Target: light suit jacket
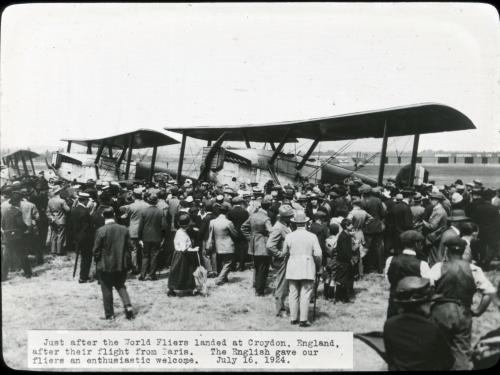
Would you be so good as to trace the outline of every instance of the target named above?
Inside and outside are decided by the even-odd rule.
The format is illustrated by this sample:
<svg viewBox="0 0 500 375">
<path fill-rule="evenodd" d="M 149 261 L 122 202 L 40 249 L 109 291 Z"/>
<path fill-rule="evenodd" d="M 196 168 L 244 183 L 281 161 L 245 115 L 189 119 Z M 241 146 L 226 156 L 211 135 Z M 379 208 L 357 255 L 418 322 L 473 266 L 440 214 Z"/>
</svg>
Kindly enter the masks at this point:
<svg viewBox="0 0 500 375">
<path fill-rule="evenodd" d="M 287 235 L 284 242 L 283 251 L 284 256 L 289 255 L 286 272 L 286 279 L 291 280 L 315 280 L 315 276 L 317 268 L 321 264 L 322 252 L 317 236 L 303 228 L 298 228 L 297 230 Z"/>
<path fill-rule="evenodd" d="M 248 246 L 248 253 L 257 256 L 267 256 L 272 255 L 266 250 L 266 245 L 269 234 L 272 230 L 271 221 L 266 211 L 260 208 L 257 212 L 251 215 L 241 226 L 241 231 L 249 241 Z"/>
<path fill-rule="evenodd" d="M 207 248 L 209 251 L 213 249 L 214 244 L 217 254 L 234 254 L 234 239 L 237 238 L 238 234 L 233 224 L 224 214 L 220 214 L 217 218 L 210 221 L 209 228 L 209 237 L 207 241 Z"/>
</svg>

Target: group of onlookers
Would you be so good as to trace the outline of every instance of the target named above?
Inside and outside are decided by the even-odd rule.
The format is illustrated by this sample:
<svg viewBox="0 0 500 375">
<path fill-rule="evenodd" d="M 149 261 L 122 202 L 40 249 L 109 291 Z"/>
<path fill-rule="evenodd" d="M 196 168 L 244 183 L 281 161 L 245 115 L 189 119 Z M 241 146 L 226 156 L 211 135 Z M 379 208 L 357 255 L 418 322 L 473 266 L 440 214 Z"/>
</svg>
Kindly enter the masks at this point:
<svg viewBox="0 0 500 375">
<path fill-rule="evenodd" d="M 268 281 L 272 269 L 276 315 L 290 317 L 291 323 L 304 327 L 310 326 L 309 305 L 318 288 L 319 281 L 323 279 L 323 294 L 326 299 L 346 303 L 355 301 L 354 283 L 368 273 L 385 274 L 390 286 L 386 331 L 388 352 L 405 348 L 398 340 L 411 340 L 420 328 L 429 334 L 427 350 L 444 337 L 450 344 L 454 368 L 463 369 L 470 367 L 470 339 L 472 316 L 479 316 L 485 311 L 495 290 L 484 274 L 498 255 L 500 240 L 500 189 L 495 192 L 485 189 L 480 181 L 466 184 L 459 180 L 448 186 L 422 185 L 415 188 L 397 187 L 392 179 L 380 187 L 372 187 L 352 178 L 343 184 L 303 183 L 296 185 L 274 186 L 270 180 L 264 187 L 234 181 L 224 185 L 187 179 L 180 185 L 173 179 L 152 183 L 100 182 L 90 180 L 83 184 L 56 183 L 50 186 L 41 174 L 32 185 L 14 184 L 1 190 L 7 199 L 2 204 L 2 234 L 5 239 L 5 250 L 2 259 L 2 281 L 17 255 L 27 278 L 32 274 L 28 255 L 30 251 L 42 262 L 45 244 L 55 256 L 74 250 L 80 261 L 79 283 L 93 281 L 92 262 L 96 264 L 96 276 L 102 288 L 106 318 L 114 318 L 111 288 L 117 289 L 123 301 L 128 319 L 134 316 L 124 282 L 132 273 L 141 281 L 158 281 L 158 271 L 168 266 L 168 292 L 170 296 L 193 295 L 200 289 L 194 273 L 201 266 L 218 286 L 230 281 L 230 272 L 243 271 L 250 265 L 253 269 L 253 284 L 256 296 L 265 296 L 269 292 Z M 415 300 L 428 302 L 429 287 L 438 292 L 441 299 L 432 298 L 432 318 L 443 334 L 437 334 L 422 320 L 421 307 Z M 472 298 L 477 291 L 483 298 L 476 308 L 472 308 Z M 417 319 L 408 331 L 400 331 L 406 320 Z M 404 339 L 393 332 L 404 332 Z M 394 367 L 405 367 L 395 362 Z"/>
</svg>

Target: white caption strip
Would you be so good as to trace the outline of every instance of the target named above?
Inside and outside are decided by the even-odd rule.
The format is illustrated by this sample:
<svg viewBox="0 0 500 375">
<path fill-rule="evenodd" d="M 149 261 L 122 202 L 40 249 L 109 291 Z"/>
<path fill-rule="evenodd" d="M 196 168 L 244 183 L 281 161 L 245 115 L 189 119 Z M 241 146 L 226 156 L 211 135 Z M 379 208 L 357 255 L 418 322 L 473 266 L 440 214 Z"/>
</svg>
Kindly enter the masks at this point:
<svg viewBox="0 0 500 375">
<path fill-rule="evenodd" d="M 292 332 L 272 331 L 47 331 L 35 330 L 28 332 L 28 367 L 43 369 L 170 369 L 224 369 L 228 370 L 249 369 L 303 370 L 307 369 L 328 370 L 353 368 L 353 332 L 336 332 L 296 331 Z"/>
</svg>

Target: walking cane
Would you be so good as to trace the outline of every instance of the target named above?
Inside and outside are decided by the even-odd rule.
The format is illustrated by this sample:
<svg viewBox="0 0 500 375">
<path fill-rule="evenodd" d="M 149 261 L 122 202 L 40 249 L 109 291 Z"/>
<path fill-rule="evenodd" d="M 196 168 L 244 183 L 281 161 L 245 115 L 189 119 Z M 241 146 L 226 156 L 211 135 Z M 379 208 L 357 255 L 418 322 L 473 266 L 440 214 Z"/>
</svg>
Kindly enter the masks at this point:
<svg viewBox="0 0 500 375">
<path fill-rule="evenodd" d="M 317 295 L 317 291 L 319 283 L 319 279 L 320 275 L 319 273 L 316 273 L 314 289 L 314 297 L 313 314 L 313 319 L 311 320 L 315 321 L 316 315 L 316 309 Z"/>
<path fill-rule="evenodd" d="M 77 267 L 79 256 L 79 249 L 78 242 L 75 246 L 76 250 L 76 255 L 74 267 L 73 272 L 73 278 L 75 277 L 76 273 Z"/>
</svg>

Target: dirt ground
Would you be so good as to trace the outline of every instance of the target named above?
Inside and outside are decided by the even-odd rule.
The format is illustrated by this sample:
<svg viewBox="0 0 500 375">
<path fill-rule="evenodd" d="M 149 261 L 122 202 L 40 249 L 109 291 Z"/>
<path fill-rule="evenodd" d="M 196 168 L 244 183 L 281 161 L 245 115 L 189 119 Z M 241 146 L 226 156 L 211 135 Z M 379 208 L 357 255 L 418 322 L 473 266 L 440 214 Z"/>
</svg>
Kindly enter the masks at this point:
<svg viewBox="0 0 500 375">
<path fill-rule="evenodd" d="M 209 297 L 167 297 L 168 271 L 164 270 L 160 275 L 160 280 L 141 282 L 132 278 L 126 283 L 136 314 L 136 320 L 130 321 L 125 319 L 120 300 L 115 292 L 115 310 L 116 320 L 111 322 L 104 320 L 101 292 L 98 283 L 79 284 L 72 276 L 73 256 L 65 256 L 50 260 L 45 264 L 34 269 L 39 275 L 27 280 L 18 273 L 10 273 L 8 281 L 2 283 L 2 336 L 3 358 L 9 367 L 17 369 L 27 369 L 26 359 L 27 329 L 60 330 L 298 330 L 296 326 L 290 325 L 289 319 L 275 317 L 272 294 L 256 298 L 252 289 L 252 270 L 230 274 L 230 283 L 216 288 L 213 279 L 209 279 Z M 355 284 L 356 300 L 351 304 L 334 304 L 323 299 L 319 289 L 317 307 L 317 319 L 308 330 L 327 331 L 351 331 L 359 333 L 382 330 L 387 306 L 388 286 L 381 275 L 369 274 Z M 358 340 L 354 340 L 354 370 L 382 371 L 387 369 L 382 359 L 370 348 Z M 500 325 L 500 314 L 495 306 L 491 305 L 486 313 L 479 319 L 475 318 L 473 325 L 473 344 L 482 335 Z M 488 272 L 489 279 L 496 284 L 500 279 L 500 271 Z"/>
</svg>

